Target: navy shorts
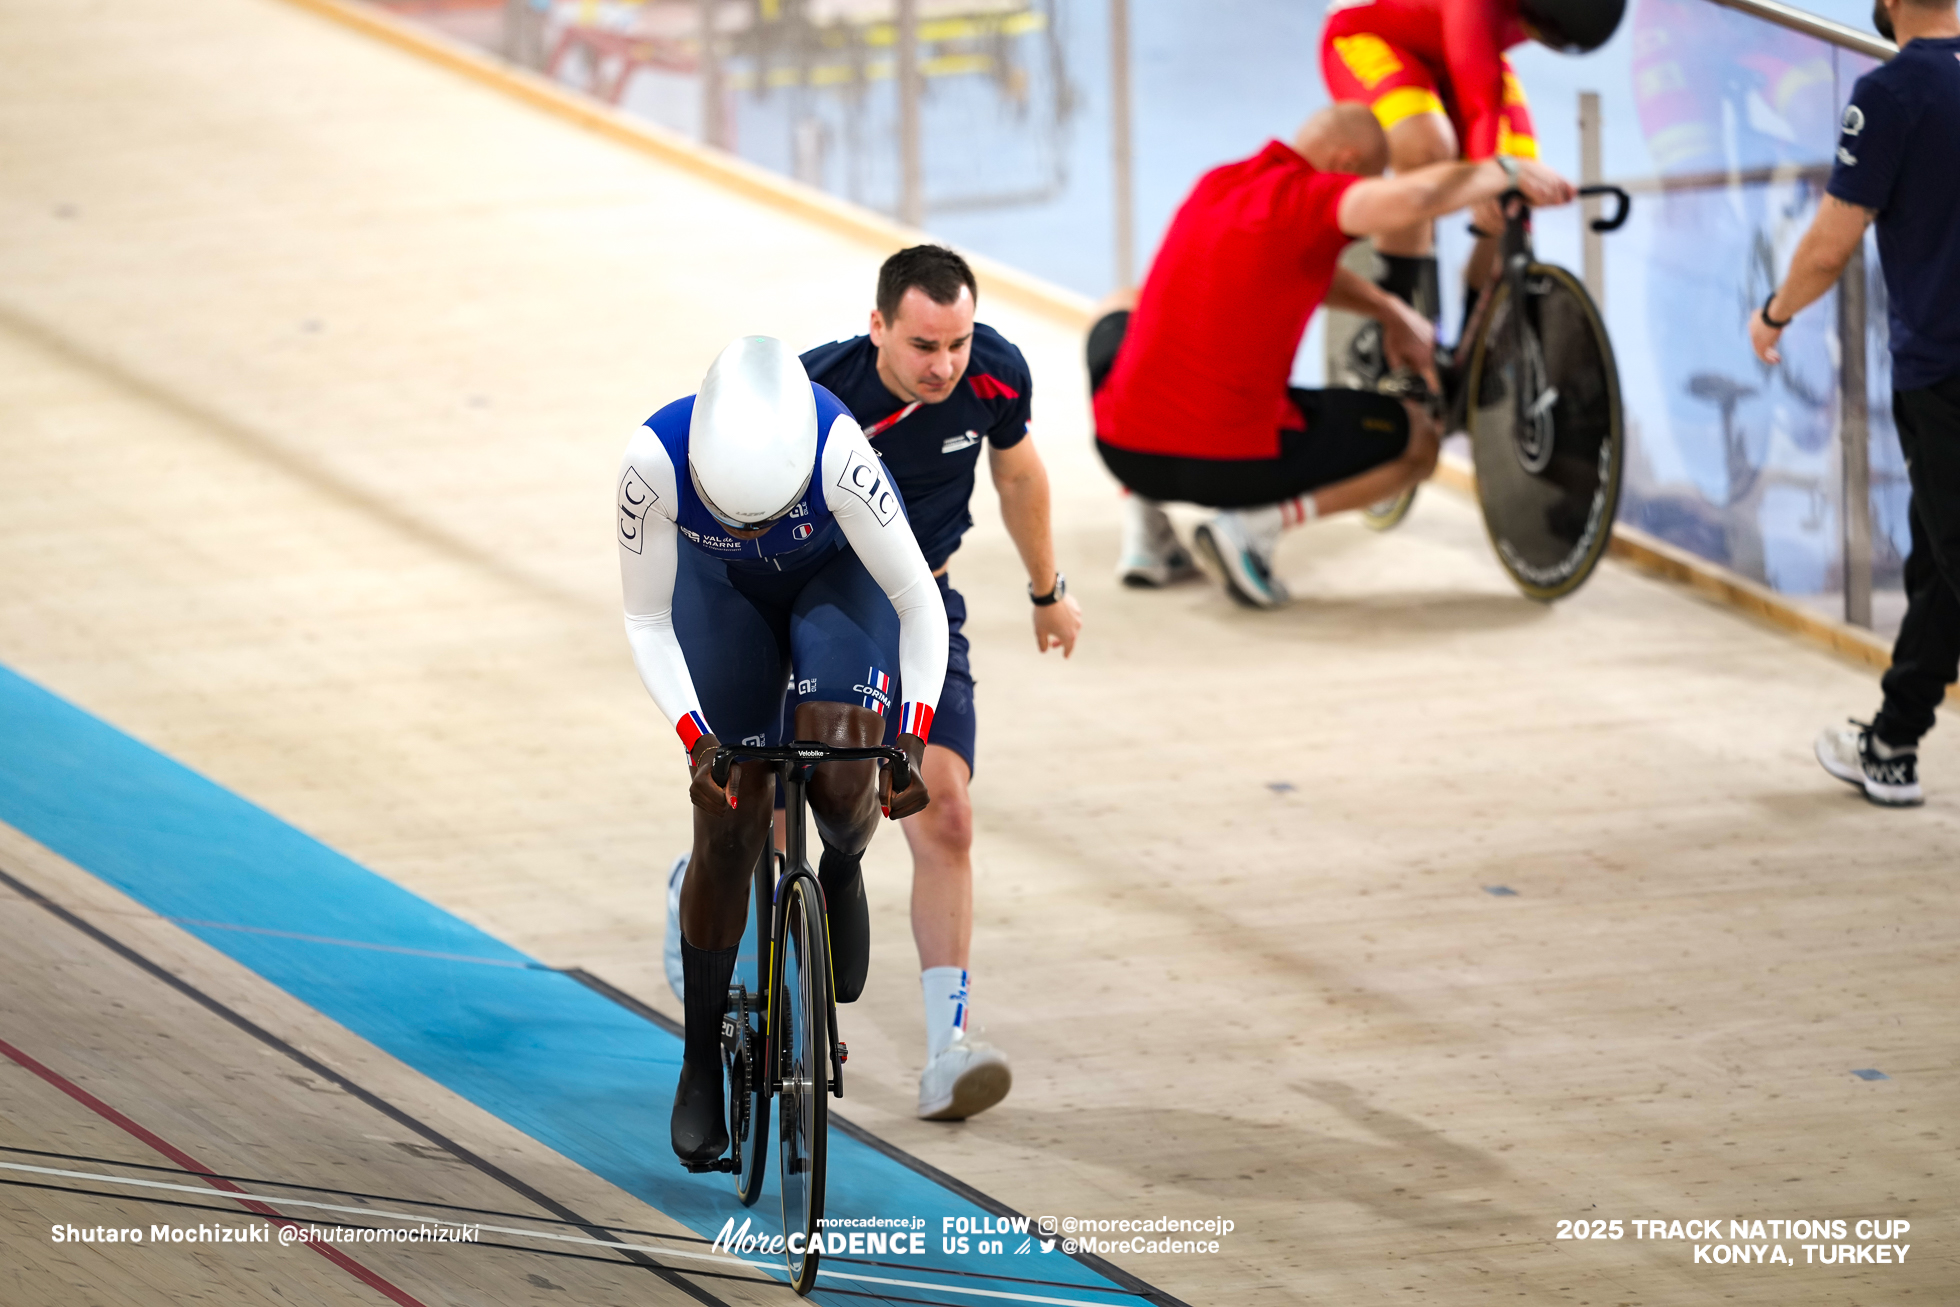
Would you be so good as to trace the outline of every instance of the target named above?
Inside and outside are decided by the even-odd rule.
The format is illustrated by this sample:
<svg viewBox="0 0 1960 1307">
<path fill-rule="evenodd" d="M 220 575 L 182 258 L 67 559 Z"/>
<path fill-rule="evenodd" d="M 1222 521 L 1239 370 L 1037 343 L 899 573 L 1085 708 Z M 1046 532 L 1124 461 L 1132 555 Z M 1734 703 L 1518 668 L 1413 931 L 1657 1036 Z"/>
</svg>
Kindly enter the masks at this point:
<svg viewBox="0 0 1960 1307">
<path fill-rule="evenodd" d="M 964 597 L 950 586 L 947 576 L 936 577 L 946 614 L 949 634 L 948 664 L 940 698 L 933 716 L 930 743 L 951 749 L 966 762 L 970 775 L 974 772 L 977 728 L 969 642 L 962 629 L 967 615 Z M 786 703 L 779 733 L 782 739 L 794 739 L 794 699 Z M 889 713 L 885 745 L 897 745 L 897 715 Z M 894 678 L 893 692 L 894 703 L 903 703 L 902 688 Z"/>
<path fill-rule="evenodd" d="M 813 546 L 811 559 L 792 558 L 787 567 L 719 559 L 685 542 L 680 546 L 673 612 L 676 631 L 709 728 L 726 744 L 772 745 L 784 742 L 783 725 L 798 701 L 837 702 L 869 707 L 895 721 L 899 620 L 888 598 L 847 545 L 836 541 Z"/>
</svg>

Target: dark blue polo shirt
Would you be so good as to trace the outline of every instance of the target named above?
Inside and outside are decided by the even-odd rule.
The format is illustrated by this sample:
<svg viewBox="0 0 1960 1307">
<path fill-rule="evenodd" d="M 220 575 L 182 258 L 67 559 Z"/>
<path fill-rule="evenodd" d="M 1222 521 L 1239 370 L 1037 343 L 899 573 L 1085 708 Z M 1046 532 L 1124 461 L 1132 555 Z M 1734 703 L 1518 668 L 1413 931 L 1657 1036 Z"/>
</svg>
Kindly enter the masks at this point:
<svg viewBox="0 0 1960 1307">
<path fill-rule="evenodd" d="M 860 423 L 902 493 L 914 534 L 929 567 L 936 572 L 943 567 L 972 523 L 969 507 L 982 442 L 1001 450 L 1019 443 L 1028 433 L 1031 405 L 1031 376 L 1021 352 L 990 327 L 976 323 L 967 370 L 952 394 L 938 404 L 926 404 L 874 435 L 874 427 L 906 406 L 886 388 L 876 372 L 876 351 L 866 335 L 818 347 L 800 356 L 810 378 L 839 398 Z"/>
<path fill-rule="evenodd" d="M 1888 292 L 1895 389 L 1924 389 L 1960 372 L 1960 38 L 1920 39 L 1909 42 L 1893 59 L 1859 78 L 1844 114 L 1836 162 L 1826 190 L 1838 199 L 1876 212 L 1877 244 Z"/>
</svg>

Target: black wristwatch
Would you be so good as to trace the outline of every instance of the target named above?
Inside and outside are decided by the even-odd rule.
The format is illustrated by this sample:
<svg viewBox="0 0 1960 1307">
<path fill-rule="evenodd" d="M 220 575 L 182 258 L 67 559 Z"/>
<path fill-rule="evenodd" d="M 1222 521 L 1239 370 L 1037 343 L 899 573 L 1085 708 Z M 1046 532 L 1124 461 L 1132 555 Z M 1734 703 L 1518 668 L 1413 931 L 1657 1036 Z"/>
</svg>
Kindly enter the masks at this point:
<svg viewBox="0 0 1960 1307">
<path fill-rule="evenodd" d="M 1764 324 L 1774 330 L 1780 331 L 1788 327 L 1793 318 L 1789 318 L 1779 321 L 1773 318 L 1769 311 L 1769 307 L 1778 292 L 1774 288 L 1765 301 L 1760 311 L 1760 317 Z"/>
<path fill-rule="evenodd" d="M 1058 570 L 1055 577 L 1055 583 L 1051 591 L 1045 595 L 1039 595 L 1035 593 L 1032 583 L 1029 583 L 1028 590 L 1031 602 L 1036 606 L 1051 606 L 1060 601 L 1066 594 L 1066 577 Z"/>
</svg>

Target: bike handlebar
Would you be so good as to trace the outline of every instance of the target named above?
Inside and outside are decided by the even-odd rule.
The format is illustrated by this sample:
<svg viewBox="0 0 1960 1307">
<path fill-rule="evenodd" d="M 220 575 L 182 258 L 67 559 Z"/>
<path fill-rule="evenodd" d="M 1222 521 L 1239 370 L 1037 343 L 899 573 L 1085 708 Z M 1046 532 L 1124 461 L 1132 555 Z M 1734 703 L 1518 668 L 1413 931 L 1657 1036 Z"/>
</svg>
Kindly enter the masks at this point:
<svg viewBox="0 0 1960 1307">
<path fill-rule="evenodd" d="M 714 751 L 711 774 L 717 786 L 726 787 L 733 763 L 740 761 L 759 761 L 815 764 L 833 761 L 882 761 L 891 765 L 895 791 L 909 788 L 911 774 L 910 757 L 903 748 L 885 746 L 862 748 L 847 748 L 810 741 L 797 741 L 785 747 L 719 747 Z"/>
<path fill-rule="evenodd" d="M 1590 226 L 1593 231 L 1603 233 L 1615 231 L 1625 223 L 1630 213 L 1631 202 L 1629 193 L 1619 186 L 1606 184 L 1579 187 L 1578 197 L 1609 196 L 1618 201 L 1612 217 L 1602 217 L 1591 220 Z"/>
<path fill-rule="evenodd" d="M 1629 218 L 1632 198 L 1624 188 L 1610 184 L 1597 184 L 1578 188 L 1576 193 L 1579 198 L 1599 196 L 1610 197 L 1617 201 L 1612 216 L 1591 219 L 1590 226 L 1594 232 L 1607 233 L 1619 229 Z M 1522 192 L 1514 189 L 1506 192 L 1499 197 L 1501 201 L 1518 200 L 1521 206 L 1516 209 L 1506 206 L 1507 222 L 1520 223 L 1529 214 L 1529 205 Z M 1481 232 L 1472 223 L 1471 230 L 1473 234 L 1486 235 Z"/>
</svg>

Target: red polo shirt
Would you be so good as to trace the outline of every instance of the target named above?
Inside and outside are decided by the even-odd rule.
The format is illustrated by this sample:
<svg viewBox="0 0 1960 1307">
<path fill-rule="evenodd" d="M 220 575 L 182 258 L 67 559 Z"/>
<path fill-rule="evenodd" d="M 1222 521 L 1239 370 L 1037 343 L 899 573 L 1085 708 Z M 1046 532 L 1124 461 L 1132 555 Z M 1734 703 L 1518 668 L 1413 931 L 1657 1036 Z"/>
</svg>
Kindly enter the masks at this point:
<svg viewBox="0 0 1960 1307">
<path fill-rule="evenodd" d="M 1112 372 L 1094 402 L 1098 437 L 1107 444 L 1135 452 L 1215 459 L 1268 459 L 1278 457 L 1281 428 L 1300 429 L 1303 419 L 1288 398 L 1288 378 L 1308 320 L 1325 295 L 1340 255 L 1351 239 L 1338 229 L 1337 204 L 1357 176 L 1320 173 L 1287 145 L 1272 140 L 1257 156 L 1218 168 L 1202 177 L 1176 215 L 1149 272 Z"/>
</svg>

